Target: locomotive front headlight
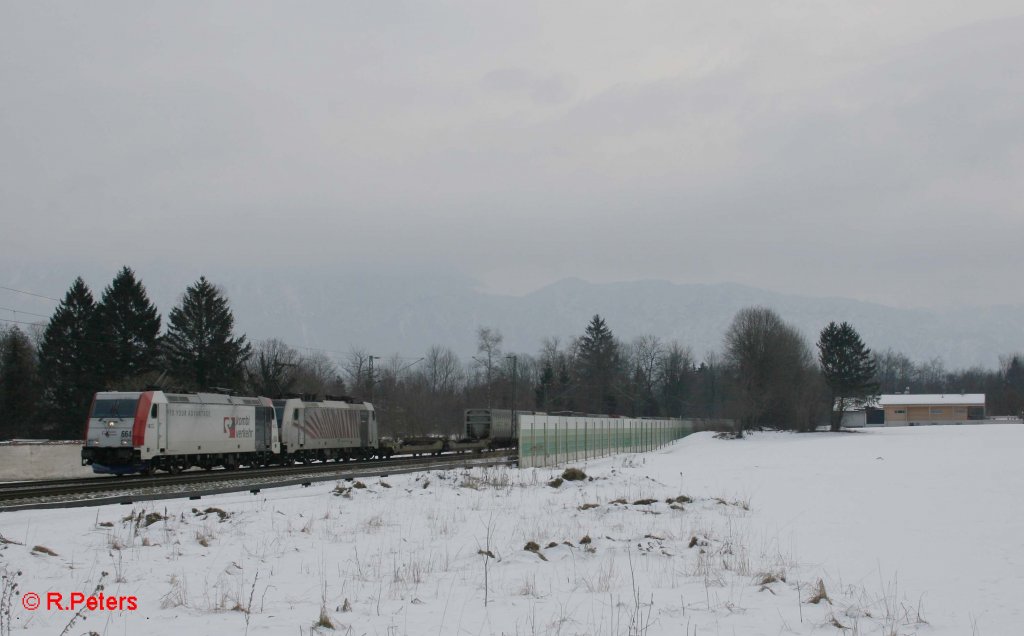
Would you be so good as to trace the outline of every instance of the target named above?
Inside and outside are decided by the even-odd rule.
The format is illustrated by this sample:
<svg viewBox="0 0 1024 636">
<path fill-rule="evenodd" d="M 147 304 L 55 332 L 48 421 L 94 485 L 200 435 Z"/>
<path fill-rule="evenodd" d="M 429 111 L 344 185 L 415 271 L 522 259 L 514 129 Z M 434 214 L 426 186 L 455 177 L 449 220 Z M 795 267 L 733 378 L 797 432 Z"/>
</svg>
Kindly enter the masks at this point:
<svg viewBox="0 0 1024 636">
<path fill-rule="evenodd" d="M 107 426 L 111 428 L 116 426 L 116 422 L 112 420 L 110 420 L 107 422 Z"/>
<path fill-rule="evenodd" d="M 123 438 L 120 442 L 122 446 L 124 446 L 128 445 L 128 441 L 124 439 Z"/>
</svg>

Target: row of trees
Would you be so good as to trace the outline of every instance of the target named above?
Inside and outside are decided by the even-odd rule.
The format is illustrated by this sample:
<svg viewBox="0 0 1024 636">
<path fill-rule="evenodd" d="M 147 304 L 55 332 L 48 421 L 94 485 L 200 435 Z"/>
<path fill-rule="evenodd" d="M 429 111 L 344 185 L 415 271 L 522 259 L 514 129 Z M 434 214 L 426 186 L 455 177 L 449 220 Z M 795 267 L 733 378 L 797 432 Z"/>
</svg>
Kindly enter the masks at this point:
<svg viewBox="0 0 1024 636">
<path fill-rule="evenodd" d="M 161 333 L 162 318 L 133 271 L 125 266 L 115 277 L 97 302 L 81 277 L 75 280 L 37 339 L 37 347 L 18 326 L 7 328 L 1 339 L 3 356 L 0 365 L 0 437 L 28 434 L 77 437 L 95 392 L 103 390 L 138 390 L 153 382 L 164 382 L 186 390 L 216 386 L 239 388 L 252 349 L 243 336 L 233 336 L 234 319 L 224 295 L 203 277 L 185 291 L 180 304 L 171 310 L 166 331 Z"/>
<path fill-rule="evenodd" d="M 78 436 L 93 393 L 100 390 L 140 390 L 151 384 L 174 390 L 223 389 L 269 396 L 286 394 L 351 395 L 375 402 L 385 434 L 456 433 L 464 408 L 484 406 L 553 412 L 564 411 L 644 416 L 734 419 L 738 430 L 764 426 L 810 430 L 850 403 L 883 391 L 946 392 L 985 392 L 992 413 L 1017 413 L 1024 407 L 1024 356 L 1009 356 L 999 370 L 945 371 L 937 360 L 918 365 L 895 351 L 871 354 L 851 325 L 831 323 L 821 331 L 815 350 L 772 310 L 760 307 L 740 310 L 726 332 L 721 352 L 697 360 L 686 346 L 649 335 L 626 342 L 617 339 L 604 319 L 595 315 L 579 336 L 565 341 L 546 339 L 537 355 L 505 352 L 501 331 L 481 326 L 477 334 L 477 355 L 464 362 L 449 348 L 434 345 L 420 358 L 378 358 L 356 348 L 336 361 L 321 351 L 302 352 L 275 338 L 254 343 L 234 334 L 234 319 L 225 294 L 203 277 L 187 289 L 161 332 L 162 318 L 130 268 L 123 268 L 96 302 L 83 280 L 76 279 L 44 329 L 29 335 L 16 326 L 0 330 L 0 436 Z"/>
</svg>

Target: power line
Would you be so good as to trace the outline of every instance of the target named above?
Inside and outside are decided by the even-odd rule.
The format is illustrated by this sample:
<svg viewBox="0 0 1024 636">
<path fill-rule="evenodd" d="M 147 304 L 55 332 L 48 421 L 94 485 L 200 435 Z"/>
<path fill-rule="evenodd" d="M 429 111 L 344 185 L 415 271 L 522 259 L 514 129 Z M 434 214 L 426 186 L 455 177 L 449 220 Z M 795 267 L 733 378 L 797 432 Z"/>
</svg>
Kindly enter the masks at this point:
<svg viewBox="0 0 1024 636">
<path fill-rule="evenodd" d="M 22 294 L 32 296 L 49 300 L 56 302 L 61 302 L 59 299 L 40 294 L 35 293 L 8 287 L 4 286 L 0 286 L 0 289 Z"/>
<path fill-rule="evenodd" d="M 23 311 L 11 308 L 5 307 L 0 306 L 0 310 L 10 311 L 16 314 L 22 314 L 40 317 L 43 318 L 47 318 L 50 316 L 35 313 L 31 312 Z"/>
<path fill-rule="evenodd" d="M 42 321 L 31 322 L 25 321 L 12 320 L 0 318 L 0 322 L 29 325 L 36 326 L 40 326 L 44 324 Z"/>
</svg>

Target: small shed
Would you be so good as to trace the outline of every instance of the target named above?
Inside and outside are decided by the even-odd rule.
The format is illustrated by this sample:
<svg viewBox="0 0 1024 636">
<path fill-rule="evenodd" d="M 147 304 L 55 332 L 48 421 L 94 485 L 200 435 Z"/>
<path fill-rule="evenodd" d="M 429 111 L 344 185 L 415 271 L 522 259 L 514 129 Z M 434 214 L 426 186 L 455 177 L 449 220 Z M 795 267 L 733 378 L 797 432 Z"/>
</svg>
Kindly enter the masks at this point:
<svg viewBox="0 0 1024 636">
<path fill-rule="evenodd" d="M 880 396 L 879 403 L 884 411 L 884 422 L 886 426 L 953 424 L 975 423 L 986 418 L 986 409 L 985 394 L 892 394 Z"/>
</svg>

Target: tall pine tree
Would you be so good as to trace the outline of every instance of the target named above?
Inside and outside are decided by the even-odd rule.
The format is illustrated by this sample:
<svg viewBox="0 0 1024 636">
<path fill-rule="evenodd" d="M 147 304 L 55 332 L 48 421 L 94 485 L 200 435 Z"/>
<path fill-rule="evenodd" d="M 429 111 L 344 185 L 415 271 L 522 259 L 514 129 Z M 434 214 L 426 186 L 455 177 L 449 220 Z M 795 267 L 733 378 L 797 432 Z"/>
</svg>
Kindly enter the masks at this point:
<svg viewBox="0 0 1024 636">
<path fill-rule="evenodd" d="M 865 346 L 856 330 L 849 324 L 845 322 L 838 325 L 833 321 L 821 331 L 818 345 L 821 370 L 832 396 L 831 431 L 840 431 L 843 412 L 848 405 L 855 401 L 866 401 L 875 396 L 879 387 L 876 381 L 877 367 L 869 349 Z"/>
<path fill-rule="evenodd" d="M 101 301 L 97 307 L 98 330 L 104 353 L 102 360 L 104 377 L 114 386 L 122 385 L 127 380 L 138 380 L 138 376 L 157 367 L 159 356 L 159 335 L 161 327 L 161 318 L 155 306 L 150 302 L 144 286 L 136 279 L 133 271 L 125 265 L 117 274 L 110 285 L 104 291 Z"/>
<path fill-rule="evenodd" d="M 91 292 L 80 276 L 74 282 L 48 323 L 39 350 L 40 373 L 44 382 L 44 401 L 48 419 L 57 426 L 59 435 L 77 436 L 81 433 L 79 429 L 86 418 L 93 394 L 104 387 L 99 362 L 96 306 Z"/>
<path fill-rule="evenodd" d="M 252 350 L 244 335 L 237 338 L 233 336 L 234 319 L 226 297 L 212 284 L 203 277 L 186 290 L 180 306 L 173 308 L 169 315 L 169 328 L 162 344 L 168 369 L 176 380 L 189 388 L 201 390 L 217 387 L 236 389 L 242 386 L 244 379 L 244 365 L 252 354 Z"/>
<path fill-rule="evenodd" d="M 617 414 L 618 401 L 615 393 L 615 382 L 619 373 L 620 359 L 618 346 L 610 329 L 599 315 L 595 315 L 587 326 L 585 333 L 580 340 L 577 369 L 579 387 L 582 400 L 581 407 L 591 412 Z"/>
<path fill-rule="evenodd" d="M 35 349 L 31 341 L 16 325 L 8 330 L 0 330 L 0 392 L 0 440 L 12 437 L 33 437 L 37 416 L 37 409 L 40 397 Z"/>
</svg>

